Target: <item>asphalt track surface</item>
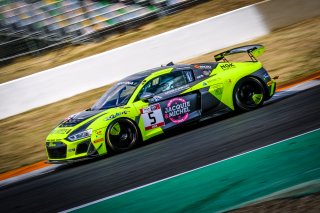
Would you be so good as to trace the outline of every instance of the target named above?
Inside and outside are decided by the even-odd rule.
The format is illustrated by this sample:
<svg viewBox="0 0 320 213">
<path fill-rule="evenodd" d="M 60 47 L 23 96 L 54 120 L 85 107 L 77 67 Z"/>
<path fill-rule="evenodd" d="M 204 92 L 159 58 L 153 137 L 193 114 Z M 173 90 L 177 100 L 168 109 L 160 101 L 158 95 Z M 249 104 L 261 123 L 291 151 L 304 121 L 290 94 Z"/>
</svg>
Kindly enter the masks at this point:
<svg viewBox="0 0 320 213">
<path fill-rule="evenodd" d="M 316 129 L 320 127 L 320 85 L 311 89 L 268 104 L 257 110 L 242 114 L 218 118 L 185 128 L 183 132 L 178 132 L 168 137 L 161 138 L 157 141 L 126 153 L 98 160 L 65 167 L 52 173 L 0 188 L 0 206 L 1 212 L 55 212 L 68 209 L 149 183 L 208 164 L 291 137 Z"/>
</svg>

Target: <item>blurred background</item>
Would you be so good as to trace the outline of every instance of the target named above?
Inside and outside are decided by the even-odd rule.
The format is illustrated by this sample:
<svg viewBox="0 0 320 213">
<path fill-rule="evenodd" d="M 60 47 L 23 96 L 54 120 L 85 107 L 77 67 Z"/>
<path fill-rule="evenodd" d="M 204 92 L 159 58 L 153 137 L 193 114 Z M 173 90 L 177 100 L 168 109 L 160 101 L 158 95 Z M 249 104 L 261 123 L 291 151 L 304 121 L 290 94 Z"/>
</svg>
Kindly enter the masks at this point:
<svg viewBox="0 0 320 213">
<path fill-rule="evenodd" d="M 0 11 L 1 9 L 1 61 L 7 61 L 25 55 L 32 54 L 37 55 L 46 50 L 72 44 L 82 44 L 97 41 L 113 34 L 136 28 L 146 23 L 156 19 L 176 12 L 184 8 L 200 3 L 200 0 L 102 0 L 98 1 L 90 0 L 46 0 L 6 1 L 1 1 Z"/>
<path fill-rule="evenodd" d="M 120 46 L 191 23 L 247 5 L 258 2 L 259 0 L 222 1 L 194 0 L 102 0 L 63 0 L 31 0 L 27 1 L 4 0 L 0 2 L 0 64 L 1 68 L 0 83 L 47 69 Z"/>
</svg>

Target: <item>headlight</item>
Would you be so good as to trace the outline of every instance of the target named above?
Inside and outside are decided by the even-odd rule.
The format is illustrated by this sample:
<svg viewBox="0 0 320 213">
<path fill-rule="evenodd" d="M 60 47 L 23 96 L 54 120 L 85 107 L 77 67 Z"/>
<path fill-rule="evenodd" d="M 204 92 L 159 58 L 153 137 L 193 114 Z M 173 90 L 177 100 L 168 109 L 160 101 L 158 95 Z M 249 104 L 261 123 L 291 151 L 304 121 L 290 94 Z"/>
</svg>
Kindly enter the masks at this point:
<svg viewBox="0 0 320 213">
<path fill-rule="evenodd" d="M 85 130 L 77 133 L 71 134 L 68 138 L 68 140 L 73 141 L 74 141 L 85 138 L 90 137 L 92 134 L 92 129 L 87 129 L 89 130 Z"/>
</svg>

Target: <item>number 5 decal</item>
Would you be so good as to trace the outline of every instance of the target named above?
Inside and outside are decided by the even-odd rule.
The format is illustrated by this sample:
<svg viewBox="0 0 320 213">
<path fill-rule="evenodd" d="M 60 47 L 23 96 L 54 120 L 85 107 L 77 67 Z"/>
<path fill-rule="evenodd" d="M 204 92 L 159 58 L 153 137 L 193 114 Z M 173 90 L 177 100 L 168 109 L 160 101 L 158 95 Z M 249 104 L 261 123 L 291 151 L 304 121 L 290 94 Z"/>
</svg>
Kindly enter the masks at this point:
<svg viewBox="0 0 320 213">
<path fill-rule="evenodd" d="M 149 112 L 148 115 L 150 120 L 151 120 L 153 121 L 149 124 L 153 125 L 156 124 L 156 119 L 153 114 L 153 112 Z"/>
<path fill-rule="evenodd" d="M 149 130 L 154 128 L 163 126 L 165 125 L 164 120 L 161 109 L 160 104 L 155 104 L 145 108 L 144 108 L 140 110 L 141 114 L 144 124 L 145 130 Z"/>
</svg>

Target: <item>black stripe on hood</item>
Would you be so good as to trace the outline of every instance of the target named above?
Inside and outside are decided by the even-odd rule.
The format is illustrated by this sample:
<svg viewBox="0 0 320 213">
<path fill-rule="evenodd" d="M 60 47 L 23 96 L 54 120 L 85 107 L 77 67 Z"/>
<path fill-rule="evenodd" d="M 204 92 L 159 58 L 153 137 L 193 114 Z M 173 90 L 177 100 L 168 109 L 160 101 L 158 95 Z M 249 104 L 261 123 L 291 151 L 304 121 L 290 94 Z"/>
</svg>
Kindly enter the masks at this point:
<svg viewBox="0 0 320 213">
<path fill-rule="evenodd" d="M 63 120 L 59 125 L 59 127 L 72 127 L 82 122 L 87 119 L 96 115 L 100 113 L 105 110 L 97 110 L 93 111 L 83 111 L 72 115 Z"/>
</svg>

